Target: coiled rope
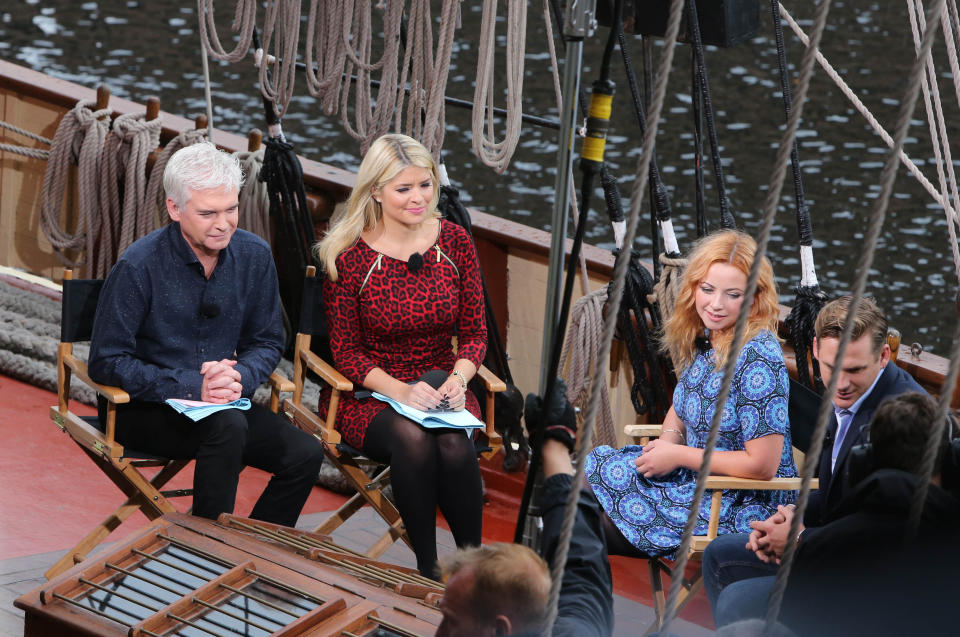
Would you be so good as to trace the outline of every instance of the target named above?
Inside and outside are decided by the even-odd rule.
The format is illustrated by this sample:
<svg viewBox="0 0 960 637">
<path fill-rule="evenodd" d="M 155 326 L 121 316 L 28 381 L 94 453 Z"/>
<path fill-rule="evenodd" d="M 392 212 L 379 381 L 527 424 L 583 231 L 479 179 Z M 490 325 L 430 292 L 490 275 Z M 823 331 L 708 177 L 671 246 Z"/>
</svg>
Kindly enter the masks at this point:
<svg viewBox="0 0 960 637">
<path fill-rule="evenodd" d="M 329 116 L 336 113 L 339 102 L 339 94 L 343 81 L 346 50 L 339 35 L 343 32 L 346 14 L 338 4 L 327 0 L 311 0 L 308 17 L 305 50 L 305 74 L 308 92 L 317 99 L 324 114 Z"/>
<path fill-rule="evenodd" d="M 346 58 L 344 75 L 350 77 L 356 67 L 356 95 L 354 107 L 355 126 L 350 124 L 348 112 L 350 83 L 345 83 L 340 93 L 341 122 L 347 132 L 361 143 L 361 153 L 365 153 L 372 141 L 391 129 L 399 94 L 403 89 L 398 87 L 398 65 L 403 2 L 387 2 L 383 15 L 384 49 L 378 62 L 371 62 L 372 51 L 371 4 L 369 0 L 355 2 L 352 14 L 346 10 L 346 4 L 340 4 L 338 8 L 344 13 L 343 27 L 340 35 Z M 375 101 L 372 96 L 371 73 L 381 71 L 380 86 Z M 333 6 L 339 3 L 329 2 Z"/>
<path fill-rule="evenodd" d="M 123 202 L 121 212 L 121 226 L 117 253 L 117 257 L 136 240 L 146 235 L 154 229 L 156 216 L 154 210 L 145 205 L 147 184 L 146 167 L 148 156 L 159 145 L 162 126 L 160 117 L 148 121 L 145 115 L 140 113 L 129 113 L 118 117 L 114 122 L 111 136 L 115 136 L 119 143 L 118 153 L 114 157 L 118 159 L 123 155 L 125 164 L 123 175 Z"/>
<path fill-rule="evenodd" d="M 843 360 L 852 334 L 853 320 L 865 290 L 876 247 L 892 194 L 902 150 L 922 85 L 922 72 L 926 56 L 932 46 L 937 22 L 940 17 L 944 0 L 936 0 L 928 16 L 929 27 L 924 34 L 919 54 L 913 64 L 898 116 L 893 146 L 885 162 L 881 177 L 881 192 L 873 207 L 857 268 L 857 275 L 851 295 L 850 305 L 835 360 Z M 811 479 L 820 454 L 828 420 L 832 415 L 832 401 L 823 401 L 821 406 L 802 474 L 803 479 L 788 537 L 796 537 L 808 501 Z M 805 98 L 809 75 L 829 9 L 830 0 L 824 0 L 818 8 L 813 37 L 804 56 L 800 88 L 797 99 L 799 106 L 791 117 L 791 123 L 797 119 Z M 788 541 L 767 608 L 767 627 L 772 626 L 778 617 L 796 549 L 796 543 Z M 916 528 L 927 490 L 928 480 L 919 480 L 907 527 Z M 840 374 L 833 374 L 823 395 L 833 396 Z M 926 455 L 923 469 L 932 468 L 932 456 L 928 465 Z"/>
<path fill-rule="evenodd" d="M 430 0 L 412 0 L 407 38 L 400 85 L 406 86 L 409 71 L 410 96 L 406 111 L 406 125 L 400 128 L 405 91 L 399 91 L 396 113 L 396 128 L 421 141 L 437 160 L 443 145 L 445 130 L 445 96 L 455 32 L 458 26 L 460 3 L 452 0 L 443 3 L 436 49 L 434 51 Z"/>
<path fill-rule="evenodd" d="M 239 196 L 239 206 L 238 227 L 249 231 L 259 236 L 273 246 L 273 240 L 269 216 L 269 191 L 266 182 L 259 180 L 259 174 L 263 164 L 264 148 L 253 151 L 242 151 L 232 154 L 240 161 L 245 177 L 244 184 Z"/>
<path fill-rule="evenodd" d="M 473 150 L 482 163 L 492 168 L 500 175 L 507 168 L 517 145 L 521 129 L 522 97 L 527 6 L 525 0 L 508 0 L 506 62 L 507 99 L 504 138 L 496 142 L 494 119 L 494 49 L 496 42 L 497 0 L 484 0 L 478 49 L 478 66 L 472 118 L 472 138 Z"/>
<path fill-rule="evenodd" d="M 643 178 L 648 172 L 667 87 L 679 30 L 683 0 L 671 0 L 666 30 L 664 50 L 654 89 L 649 118 L 650 123 L 644 135 L 634 185 L 624 242 L 624 246 L 633 246 L 642 202 L 645 197 L 647 180 Z M 572 489 L 565 508 L 563 522 L 552 569 L 552 581 L 550 601 L 546 617 L 544 634 L 549 635 L 556 617 L 559 593 L 579 498 L 579 489 Z M 597 364 L 599 369 L 608 363 L 627 271 L 630 263 L 630 251 L 622 250 L 617 257 L 614 268 L 614 275 L 610 287 L 608 309 L 604 319 Z M 584 457 L 592 447 L 593 430 L 599 406 L 600 392 L 596 384 L 605 384 L 605 378 L 594 376 L 581 431 L 582 435 L 576 449 L 576 471 L 573 484 L 582 484 L 584 477 Z"/>
<path fill-rule="evenodd" d="M 275 103 L 278 118 L 284 115 L 294 92 L 296 73 L 296 62 L 299 43 L 299 31 L 301 8 L 301 0 L 273 0 L 267 3 L 263 33 L 263 56 L 259 65 L 259 81 L 262 95 Z M 275 45 L 271 55 L 271 44 Z"/>
<path fill-rule="evenodd" d="M 93 259 L 94 246 L 100 226 L 99 216 L 101 205 L 99 190 L 104 144 L 110 126 L 108 109 L 93 111 L 96 103 L 92 101 L 80 101 L 76 106 L 65 114 L 59 124 L 53 139 L 41 191 L 41 228 L 53 247 L 57 256 L 64 265 L 76 267 Z M 78 210 L 79 214 L 75 233 L 71 234 L 64 229 L 62 216 L 64 207 L 63 201 L 71 163 L 77 165 Z M 70 249 L 80 249 L 86 252 L 76 260 L 71 260 L 63 252 Z"/>
<path fill-rule="evenodd" d="M 603 321 L 603 308 L 607 298 L 607 289 L 603 287 L 577 300 L 572 307 L 569 327 L 562 351 L 559 365 L 567 384 L 566 398 L 576 407 L 583 409 L 587 404 L 592 378 L 605 375 L 598 356 L 600 349 L 599 338 Z M 596 426 L 596 443 L 614 446 L 618 443 L 610 404 L 607 383 L 600 383 L 602 407 Z"/>
<path fill-rule="evenodd" d="M 214 58 L 232 63 L 240 61 L 249 51 L 251 44 L 256 17 L 257 0 L 237 0 L 232 27 L 233 32 L 239 32 L 239 40 L 233 50 L 228 52 L 223 48 L 216 30 L 214 11 L 214 0 L 198 0 L 199 31 L 202 45 L 208 52 Z"/>
</svg>

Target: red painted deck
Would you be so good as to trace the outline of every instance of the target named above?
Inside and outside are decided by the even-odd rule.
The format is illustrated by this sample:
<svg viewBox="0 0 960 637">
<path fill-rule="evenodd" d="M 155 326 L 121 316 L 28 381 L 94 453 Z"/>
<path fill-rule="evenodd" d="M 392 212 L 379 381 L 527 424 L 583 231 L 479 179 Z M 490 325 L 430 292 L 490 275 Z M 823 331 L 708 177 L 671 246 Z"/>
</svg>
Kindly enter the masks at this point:
<svg viewBox="0 0 960 637">
<path fill-rule="evenodd" d="M 0 501 L 0 561 L 68 549 L 123 501 L 123 496 L 72 441 L 51 422 L 48 416 L 50 406 L 56 403 L 56 395 L 0 374 Z M 485 542 L 512 540 L 523 476 L 506 474 L 498 469 L 500 461 L 482 463 L 489 500 L 484 512 L 483 538 Z M 646 606 L 652 606 L 646 562 L 613 556 L 614 588 L 617 595 Z M 268 480 L 268 474 L 248 467 L 241 476 L 235 513 L 246 515 Z M 305 515 L 336 509 L 345 497 L 315 487 L 303 511 Z M 681 614 L 682 619 L 707 627 L 712 627 L 710 612 L 704 594 L 700 593 Z M 144 526 L 148 521 L 138 512 L 109 537 L 108 541 L 119 540 Z M 193 470 L 189 467 L 170 484 L 170 488 L 187 488 L 191 483 Z M 92 408 L 73 403 L 73 408 L 85 415 L 95 413 Z M 437 526 L 447 528 L 440 517 Z M 183 509 L 189 502 L 183 499 Z"/>
</svg>

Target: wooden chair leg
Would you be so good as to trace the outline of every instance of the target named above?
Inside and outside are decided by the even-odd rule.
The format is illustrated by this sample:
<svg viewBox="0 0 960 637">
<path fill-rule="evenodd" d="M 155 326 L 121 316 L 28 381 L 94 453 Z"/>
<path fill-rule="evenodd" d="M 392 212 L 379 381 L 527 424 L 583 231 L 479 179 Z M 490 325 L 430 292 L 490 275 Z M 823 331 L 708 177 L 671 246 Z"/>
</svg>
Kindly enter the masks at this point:
<svg viewBox="0 0 960 637">
<path fill-rule="evenodd" d="M 135 512 L 140 511 L 151 521 L 177 509 L 158 490 L 184 467 L 189 461 L 171 461 L 152 479 L 148 481 L 137 469 L 128 463 L 118 466 L 106 460 L 101 456 L 81 447 L 110 479 L 128 496 L 128 500 L 109 515 L 49 569 L 44 574 L 48 581 L 81 561 L 100 544 L 118 527 Z"/>
<path fill-rule="evenodd" d="M 650 575 L 650 579 L 655 615 L 655 620 L 651 623 L 643 634 L 648 635 L 659 632 L 662 626 L 667 607 L 666 605 L 667 599 L 664 591 L 662 575 L 671 571 L 670 567 L 663 561 L 659 559 L 649 559 L 648 564 Z M 702 571 L 697 571 L 696 575 L 689 579 L 684 575 L 681 589 L 677 596 L 675 617 L 679 615 L 685 607 L 696 595 L 703 586 Z"/>
</svg>

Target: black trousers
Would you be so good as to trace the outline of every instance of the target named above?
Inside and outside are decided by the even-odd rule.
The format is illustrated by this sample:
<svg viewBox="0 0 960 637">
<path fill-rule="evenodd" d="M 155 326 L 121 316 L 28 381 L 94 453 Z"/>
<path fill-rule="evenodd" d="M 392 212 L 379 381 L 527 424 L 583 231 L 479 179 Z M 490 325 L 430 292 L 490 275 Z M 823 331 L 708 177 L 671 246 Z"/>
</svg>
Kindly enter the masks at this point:
<svg viewBox="0 0 960 637">
<path fill-rule="evenodd" d="M 295 526 L 301 510 L 316 480 L 324 455 L 320 443 L 313 437 L 295 427 L 282 417 L 258 405 L 252 405 L 249 410 L 226 409 L 195 422 L 162 403 L 134 401 L 118 406 L 116 440 L 128 448 L 171 459 L 195 459 L 193 515 L 215 519 L 223 512 L 233 513 L 239 475 L 244 466 L 251 466 L 274 474 L 255 505 L 250 517 L 282 525 Z M 101 403 L 100 417 L 104 418 L 104 407 Z"/>
</svg>

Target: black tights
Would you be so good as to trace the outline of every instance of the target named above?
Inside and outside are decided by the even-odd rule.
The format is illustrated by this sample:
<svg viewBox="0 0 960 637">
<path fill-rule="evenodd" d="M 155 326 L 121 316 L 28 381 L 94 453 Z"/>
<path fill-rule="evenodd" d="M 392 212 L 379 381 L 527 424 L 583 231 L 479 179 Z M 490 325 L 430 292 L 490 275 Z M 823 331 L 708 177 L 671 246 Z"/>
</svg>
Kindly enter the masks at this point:
<svg viewBox="0 0 960 637">
<path fill-rule="evenodd" d="M 645 557 L 646 555 L 632 544 L 621 532 L 609 516 L 605 512 L 601 516 L 601 523 L 606 540 L 608 549 L 608 554 L 613 555 L 619 555 L 631 557 Z"/>
<path fill-rule="evenodd" d="M 380 412 L 372 421 L 365 435 L 363 451 L 370 458 L 390 465 L 394 497 L 416 556 L 418 570 L 425 576 L 437 579 L 436 512 L 438 505 L 449 526 L 458 548 L 481 544 L 482 506 L 482 485 L 479 467 L 472 441 L 461 430 L 441 429 L 426 429 L 388 408 Z"/>
</svg>

